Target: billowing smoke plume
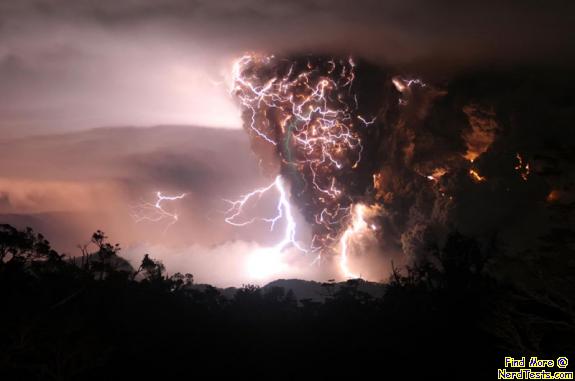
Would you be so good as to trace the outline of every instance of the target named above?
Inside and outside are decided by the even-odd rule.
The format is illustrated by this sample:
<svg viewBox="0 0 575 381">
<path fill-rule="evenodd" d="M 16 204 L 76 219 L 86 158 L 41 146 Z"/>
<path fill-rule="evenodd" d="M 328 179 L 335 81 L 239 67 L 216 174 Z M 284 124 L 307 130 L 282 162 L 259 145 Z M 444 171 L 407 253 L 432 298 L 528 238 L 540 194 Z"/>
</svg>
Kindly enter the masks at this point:
<svg viewBox="0 0 575 381">
<path fill-rule="evenodd" d="M 377 68 L 349 58 L 308 56 L 285 58 L 270 56 L 246 55 L 236 62 L 234 76 L 234 92 L 244 108 L 244 124 L 252 139 L 252 144 L 267 171 L 278 170 L 291 184 L 293 201 L 312 225 L 315 233 L 314 246 L 323 252 L 338 248 L 341 255 L 347 255 L 349 237 L 369 227 L 377 241 L 379 256 L 401 262 L 423 256 L 430 242 L 440 243 L 450 231 L 458 230 L 481 240 L 489 240 L 502 235 L 515 251 L 525 249 L 549 229 L 550 203 L 568 198 L 572 164 L 562 168 L 559 175 L 550 176 L 549 167 L 558 170 L 559 162 L 564 163 L 562 150 L 550 152 L 550 146 L 561 144 L 562 133 L 557 130 L 563 123 L 555 112 L 573 113 L 573 98 L 562 99 L 564 92 L 542 96 L 522 80 L 507 78 L 503 75 L 457 79 L 440 85 L 433 80 Z M 354 250 L 349 261 L 359 263 L 363 250 Z M 543 127 L 536 123 L 533 114 L 554 128 Z M 565 104 L 554 104 L 548 100 L 555 96 Z M 533 109 L 536 103 L 548 109 Z M 348 258 L 343 258 L 342 265 L 347 266 Z"/>
<path fill-rule="evenodd" d="M 266 164 L 274 163 L 270 156 L 279 158 L 280 173 L 291 181 L 292 197 L 314 229 L 314 248 L 324 249 L 337 239 L 344 224 L 348 222 L 352 204 L 363 198 L 371 182 L 376 163 L 369 159 L 375 155 L 380 138 L 376 115 L 379 109 L 366 99 L 362 103 L 360 87 L 365 86 L 358 79 L 356 65 L 351 58 L 304 57 L 293 59 L 283 59 L 270 56 L 258 56 L 246 55 L 238 61 L 235 68 L 235 94 L 245 108 L 244 117 L 246 128 L 253 137 L 253 144 L 257 152 L 261 154 Z M 384 79 L 382 75 L 379 85 L 372 89 L 383 95 Z M 374 98 L 381 99 L 379 94 Z"/>
</svg>

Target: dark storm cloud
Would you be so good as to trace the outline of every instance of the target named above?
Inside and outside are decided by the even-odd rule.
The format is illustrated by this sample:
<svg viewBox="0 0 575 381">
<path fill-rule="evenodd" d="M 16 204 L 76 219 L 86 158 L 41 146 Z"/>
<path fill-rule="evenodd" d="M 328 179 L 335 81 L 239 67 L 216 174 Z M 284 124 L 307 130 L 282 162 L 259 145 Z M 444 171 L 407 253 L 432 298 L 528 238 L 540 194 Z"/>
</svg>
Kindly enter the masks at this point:
<svg viewBox="0 0 575 381">
<path fill-rule="evenodd" d="M 469 63 L 499 60 L 506 62 L 520 62 L 524 60 L 542 62 L 573 58 L 572 19 L 575 5 L 569 0 L 537 1 L 456 1 L 390 0 L 386 1 L 366 0 L 353 1 L 339 0 L 280 1 L 276 0 L 202 0 L 76 1 L 12 1 L 3 1 L 0 10 L 3 15 L 3 34 L 9 34 L 14 25 L 22 21 L 43 23 L 60 22 L 75 24 L 79 28 L 101 27 L 122 30 L 144 27 L 158 27 L 160 31 L 182 32 L 181 38 L 199 39 L 218 42 L 223 47 L 240 50 L 254 48 L 336 50 L 356 52 L 368 58 L 398 62 L 421 61 L 446 64 L 456 62 Z"/>
<path fill-rule="evenodd" d="M 269 1 L 261 0 L 134 0 L 130 1 L 6 0 L 0 3 L 0 130 L 3 136 L 19 136 L 45 132 L 119 125 L 187 124 L 239 128 L 241 124 L 239 113 L 226 94 L 225 83 L 229 80 L 230 62 L 245 51 L 354 54 L 373 62 L 398 66 L 405 71 L 430 72 L 444 77 L 460 71 L 495 65 L 546 65 L 572 67 L 574 53 L 572 16 L 575 3 L 568 1 L 489 1 L 485 2 L 455 1 L 394 0 L 388 1 L 362 0 Z"/>
<path fill-rule="evenodd" d="M 448 82 L 435 83 L 425 77 L 407 78 L 387 67 L 373 67 L 361 61 L 356 62 L 354 81 L 349 90 L 338 82 L 342 77 L 339 67 L 344 60 L 326 60 L 323 56 L 283 57 L 272 59 L 254 59 L 242 67 L 241 76 L 250 86 L 237 86 L 236 94 L 245 101 L 244 126 L 254 142 L 255 151 L 266 161 L 271 154 L 282 158 L 282 174 L 291 181 L 297 195 L 291 199 L 312 224 L 330 208 L 362 203 L 381 211 L 368 222 L 376 221 L 380 257 L 389 263 L 390 258 L 402 264 L 429 257 L 431 244 L 441 246 L 449 233 L 457 231 L 477 239 L 487 248 L 496 236 L 504 243 L 507 254 L 516 255 L 541 245 L 541 239 L 555 229 L 572 229 L 572 220 L 556 218 L 557 203 L 563 204 L 566 216 L 572 214 L 575 169 L 572 122 L 575 118 L 575 79 L 570 71 L 529 69 L 476 71 L 459 75 Z M 317 83 L 327 77 L 332 83 L 321 100 L 337 110 L 353 110 L 353 98 L 364 115 L 376 115 L 373 124 L 354 123 L 352 115 L 346 127 L 363 141 L 362 160 L 358 166 L 352 165 L 355 152 L 347 149 L 350 143 L 339 143 L 345 149 L 334 149 L 320 138 L 333 142 L 338 137 L 316 121 L 329 112 L 310 112 L 305 118 L 292 110 L 313 109 L 316 105 L 304 91 L 320 88 Z M 315 232 L 324 233 L 324 226 L 334 237 L 340 237 L 350 222 L 339 217 L 333 221 L 322 217 Z M 342 164 L 337 171 L 332 171 L 322 151 L 330 152 Z M 265 151 L 260 149 L 262 133 L 277 144 Z M 327 197 L 322 195 L 330 185 L 343 192 Z M 306 178 L 306 166 L 317 162 L 322 164 Z M 289 136 L 301 136 L 306 143 L 290 143 Z M 366 254 L 363 250 L 352 254 L 352 264 Z M 296 87 L 298 78 L 305 78 L 306 86 Z M 323 142 L 320 147 L 314 146 L 309 136 Z M 249 93 L 253 87 L 265 95 Z M 252 132 L 254 120 L 260 134 Z M 286 127 L 291 116 L 295 127 Z M 298 156 L 298 150 L 305 152 L 308 156 Z M 281 85 L 264 87 L 268 82 Z M 365 109 L 365 100 L 372 104 Z M 292 170 L 295 161 L 298 171 Z M 282 78 L 274 83 L 271 78 Z"/>
<path fill-rule="evenodd" d="M 388 211 L 383 223 L 389 230 L 384 242 L 400 244 L 403 252 L 417 257 L 426 253 L 429 242 L 442 239 L 448 231 L 456 230 L 479 239 L 486 243 L 496 235 L 504 242 L 505 250 L 513 255 L 539 246 L 543 236 L 555 229 L 570 229 L 573 225 L 570 219 L 556 219 L 557 203 L 563 203 L 567 216 L 573 210 L 567 195 L 572 193 L 575 173 L 572 156 L 574 131 L 571 122 L 575 116 L 573 77 L 566 72 L 516 71 L 475 73 L 457 78 L 446 86 L 441 96 L 433 95 L 433 86 L 414 87 L 408 99 L 414 109 L 403 107 L 399 114 L 387 113 L 381 115 L 389 131 L 382 140 L 381 199 Z M 484 151 L 470 161 L 469 151 L 477 148 L 476 142 L 469 141 L 473 127 L 494 132 L 483 136 Z M 446 171 L 434 179 L 428 179 L 438 167 Z M 562 189 L 554 200 L 549 196 L 555 189 Z M 476 171 L 484 179 L 476 180 L 470 170 Z M 429 104 L 424 100 L 431 97 L 433 101 Z M 524 168 L 529 163 L 529 172 Z"/>
</svg>

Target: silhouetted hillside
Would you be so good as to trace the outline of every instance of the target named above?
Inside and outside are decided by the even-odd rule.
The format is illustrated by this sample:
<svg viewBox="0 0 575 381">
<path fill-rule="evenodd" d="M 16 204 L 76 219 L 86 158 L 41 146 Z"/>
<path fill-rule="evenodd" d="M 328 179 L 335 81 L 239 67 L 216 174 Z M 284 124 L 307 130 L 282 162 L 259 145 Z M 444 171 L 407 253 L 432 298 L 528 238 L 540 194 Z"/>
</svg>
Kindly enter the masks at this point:
<svg viewBox="0 0 575 381">
<path fill-rule="evenodd" d="M 313 281 L 294 279 L 279 279 L 266 284 L 260 288 L 264 293 L 275 288 L 281 288 L 286 291 L 292 291 L 297 300 L 308 300 L 316 302 L 323 302 L 337 292 L 346 286 L 347 282 L 340 282 L 324 283 Z M 375 298 L 382 297 L 385 291 L 384 285 L 379 283 L 364 281 L 366 280 L 358 280 L 357 290 L 366 293 Z M 216 288 L 223 296 L 229 299 L 233 298 L 239 288 L 235 287 L 229 287 L 227 288 Z M 212 286 L 205 284 L 193 284 L 189 288 L 202 292 Z"/>
<path fill-rule="evenodd" d="M 327 284 L 313 281 L 309 281 L 294 279 L 280 279 L 269 283 L 262 288 L 265 290 L 275 287 L 279 287 L 288 290 L 292 290 L 298 299 L 309 299 L 313 301 L 318 301 L 323 302 L 327 298 L 331 297 L 336 293 L 346 287 L 346 282 L 330 283 Z M 357 288 L 358 292 L 363 292 L 375 298 L 383 297 L 384 289 L 383 285 L 378 283 L 359 280 Z"/>
</svg>

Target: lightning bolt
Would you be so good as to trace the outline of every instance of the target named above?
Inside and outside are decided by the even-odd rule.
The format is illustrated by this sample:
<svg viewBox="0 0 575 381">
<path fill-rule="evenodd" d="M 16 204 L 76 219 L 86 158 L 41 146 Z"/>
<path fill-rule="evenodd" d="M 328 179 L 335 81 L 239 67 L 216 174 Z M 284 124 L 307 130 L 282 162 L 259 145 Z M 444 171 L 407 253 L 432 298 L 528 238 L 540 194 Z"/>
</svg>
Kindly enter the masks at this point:
<svg viewBox="0 0 575 381">
<path fill-rule="evenodd" d="M 273 231 L 276 223 L 284 217 L 286 221 L 286 227 L 282 238 L 277 244 L 273 246 L 272 251 L 279 253 L 291 246 L 295 247 L 301 251 L 306 252 L 295 239 L 297 227 L 286 188 L 286 184 L 279 174 L 272 183 L 264 187 L 255 190 L 242 196 L 237 201 L 226 200 L 231 206 L 225 213 L 227 216 L 224 221 L 235 226 L 245 226 L 259 220 L 263 221 L 270 224 L 270 231 Z M 253 218 L 246 220 L 239 220 L 246 205 L 251 199 L 259 199 L 266 193 L 275 190 L 278 194 L 278 199 L 275 216 L 268 218 Z"/>
<path fill-rule="evenodd" d="M 406 106 L 408 103 L 408 99 L 412 91 L 412 87 L 416 85 L 420 87 L 425 87 L 428 85 L 420 79 L 416 78 L 404 78 L 399 76 L 395 76 L 397 77 L 392 78 L 392 82 L 395 88 L 404 96 L 398 100 L 400 106 Z"/>
<path fill-rule="evenodd" d="M 309 175 L 315 200 L 323 206 L 322 211 L 314 218 L 329 234 L 318 235 L 315 240 L 320 248 L 327 246 L 328 241 L 332 241 L 342 217 L 340 212 L 350 209 L 345 204 L 350 204 L 343 192 L 337 175 L 338 171 L 357 168 L 361 159 L 363 148 L 359 134 L 355 132 L 354 121 L 358 120 L 366 127 L 374 123 L 376 118 L 367 119 L 360 115 L 353 116 L 357 106 L 357 97 L 353 97 L 355 104 L 346 101 L 345 97 L 349 97 L 355 76 L 355 64 L 351 58 L 347 60 L 329 60 L 324 68 L 308 62 L 303 71 L 293 63 L 287 67 L 287 71 L 264 79 L 260 77 L 255 69 L 274 63 L 275 56 L 244 55 L 234 63 L 232 72 L 234 80 L 231 90 L 248 114 L 249 129 L 258 137 L 275 146 L 281 141 L 286 141 L 287 162 L 295 166 L 299 172 Z M 272 125 L 268 117 L 272 110 L 277 114 L 277 126 Z M 289 144 L 293 142 L 291 150 Z"/>
<path fill-rule="evenodd" d="M 294 61 L 279 59 L 272 55 L 246 54 L 234 62 L 232 70 L 233 80 L 230 91 L 239 101 L 243 109 L 246 128 L 254 137 L 274 146 L 283 163 L 303 186 L 298 195 L 305 193 L 312 199 L 312 205 L 306 206 L 315 212 L 311 221 L 316 231 L 310 245 L 311 251 L 321 253 L 325 251 L 339 251 L 341 272 L 347 277 L 358 277 L 349 270 L 348 258 L 350 242 L 364 230 L 365 221 L 361 224 L 364 205 L 354 203 L 353 197 L 345 191 L 352 173 L 360 164 L 364 147 L 362 140 L 363 131 L 375 124 L 377 117 L 368 117 L 358 114 L 358 99 L 353 90 L 356 65 L 352 58 L 320 60 Z M 280 218 L 286 217 L 288 222 L 283 239 L 274 247 L 280 251 L 290 245 L 298 246 L 294 239 L 296 227 L 285 191 L 284 180 L 279 175 L 273 183 L 246 194 L 236 201 L 227 201 L 232 205 L 227 212 L 226 222 L 236 226 L 244 226 L 258 220 L 270 223 L 271 230 Z M 276 217 L 241 219 L 246 202 L 258 199 L 274 188 L 279 194 Z M 425 85 L 417 80 L 409 80 L 404 86 L 408 87 L 414 84 Z M 351 220 L 352 224 L 343 231 L 345 223 Z"/>
<path fill-rule="evenodd" d="M 136 222 L 138 223 L 146 221 L 148 222 L 157 223 L 167 221 L 167 223 L 163 231 L 164 233 L 174 224 L 178 221 L 179 217 L 176 211 L 172 212 L 166 209 L 163 205 L 164 202 L 169 202 L 182 199 L 187 195 L 184 193 L 173 196 L 169 196 L 163 195 L 161 191 L 156 191 L 156 200 L 154 203 L 148 202 L 143 202 L 132 207 L 132 215 Z"/>
</svg>

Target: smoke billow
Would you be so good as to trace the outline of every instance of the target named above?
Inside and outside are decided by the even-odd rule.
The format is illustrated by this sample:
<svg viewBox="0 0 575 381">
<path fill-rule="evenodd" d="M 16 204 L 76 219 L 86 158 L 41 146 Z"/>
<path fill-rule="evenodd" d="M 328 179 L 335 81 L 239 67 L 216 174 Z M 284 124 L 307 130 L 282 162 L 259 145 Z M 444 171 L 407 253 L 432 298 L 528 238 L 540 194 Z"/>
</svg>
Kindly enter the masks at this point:
<svg viewBox="0 0 575 381">
<path fill-rule="evenodd" d="M 376 164 L 368 159 L 376 153 L 379 129 L 375 128 L 377 109 L 371 101 L 362 102 L 360 88 L 373 87 L 369 93 L 378 92 L 383 96 L 385 77 L 382 72 L 378 78 L 380 86 L 374 87 L 375 82 L 363 83 L 356 79 L 356 64 L 352 59 L 315 57 L 311 56 L 289 59 L 246 55 L 236 63 L 235 76 L 235 93 L 245 110 L 244 119 L 248 131 L 253 138 L 254 149 L 264 158 L 266 163 L 279 163 L 280 173 L 291 181 L 292 198 L 314 228 L 314 246 L 323 249 L 337 239 L 342 227 L 347 221 L 352 205 L 364 196 Z"/>
<path fill-rule="evenodd" d="M 338 57 L 305 56 L 280 58 L 248 55 L 239 60 L 236 69 L 234 90 L 244 109 L 244 126 L 251 136 L 253 148 L 260 156 L 267 170 L 277 170 L 292 183 L 292 199 L 313 227 L 320 248 L 333 247 L 353 220 L 353 205 L 362 204 L 378 210 L 368 218 L 377 238 L 379 256 L 388 262 L 391 258 L 403 263 L 425 256 L 430 243 L 440 244 L 449 232 L 459 231 L 485 243 L 497 236 L 505 242 L 511 252 L 519 252 L 533 245 L 554 226 L 551 220 L 554 204 L 568 203 L 573 191 L 573 160 L 565 153 L 574 151 L 568 139 L 571 129 L 566 123 L 574 117 L 574 102 L 568 81 L 523 74 L 481 73 L 453 78 L 448 82 L 418 76 Z M 363 250 L 356 250 L 355 260 L 359 263 Z"/>
</svg>

